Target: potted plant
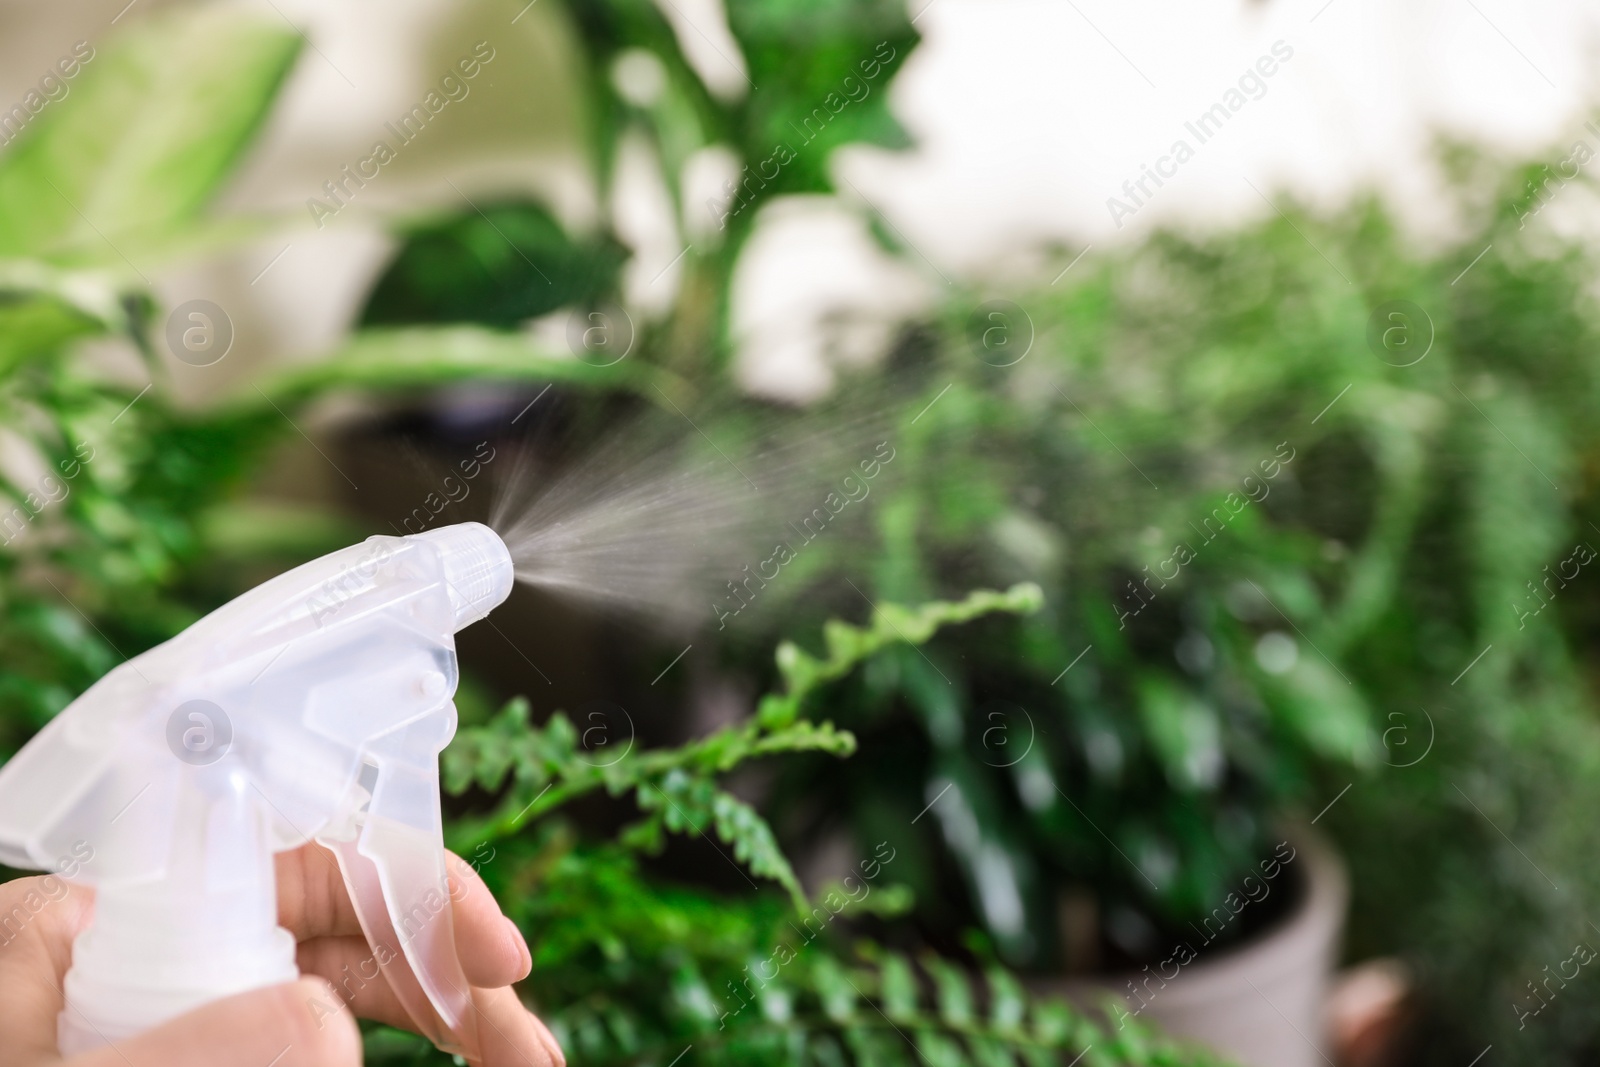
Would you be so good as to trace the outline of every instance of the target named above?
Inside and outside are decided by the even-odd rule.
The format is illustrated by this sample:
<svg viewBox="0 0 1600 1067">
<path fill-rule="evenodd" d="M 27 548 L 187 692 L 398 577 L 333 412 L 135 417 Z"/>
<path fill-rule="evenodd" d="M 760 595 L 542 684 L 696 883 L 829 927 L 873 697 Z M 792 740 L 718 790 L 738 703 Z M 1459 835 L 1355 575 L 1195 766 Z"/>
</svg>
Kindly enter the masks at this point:
<svg viewBox="0 0 1600 1067">
<path fill-rule="evenodd" d="M 1172 234 L 1079 267 L 1012 306 L 955 301 L 900 342 L 891 363 L 920 395 L 896 394 L 894 484 L 875 487 L 877 562 L 830 581 L 857 548 L 847 537 L 825 542 L 760 609 L 808 644 L 825 619 L 1032 577 L 1047 589 L 1045 613 L 1022 620 L 988 619 L 915 652 L 891 649 L 814 696 L 873 756 L 748 780 L 813 886 L 826 882 L 842 831 L 870 845 L 873 822 L 902 813 L 919 828 L 900 872 L 921 891 L 912 915 L 863 923 L 883 944 L 933 944 L 968 966 L 1006 959 L 1048 981 L 1101 968 L 1134 1024 L 1180 999 L 1202 968 L 1290 928 L 1270 911 L 1306 851 L 1274 821 L 1286 813 L 1334 830 L 1354 871 L 1353 953 L 1404 952 L 1420 977 L 1429 1050 L 1456 1064 L 1484 1051 L 1536 1064 L 1582 1053 L 1600 1032 L 1585 971 L 1566 976 L 1593 891 L 1593 833 L 1583 815 L 1600 753 L 1583 655 L 1596 633 L 1580 546 L 1592 521 L 1593 261 L 1558 225 L 1589 184 L 1564 148 L 1558 166 L 1512 169 L 1451 148 L 1462 236 L 1433 251 L 1418 250 L 1374 203 L 1203 238 Z M 160 64 L 161 36 L 139 29 L 0 158 L 7 426 L 22 427 L 39 465 L 4 484 L 13 505 L 2 566 L 5 745 L 16 745 L 122 654 L 157 642 L 221 599 L 244 568 L 266 569 L 350 534 L 324 512 L 235 504 L 227 496 L 313 400 L 342 389 L 394 396 L 449 382 L 571 383 L 576 394 L 703 395 L 724 390 L 734 351 L 727 302 L 738 239 L 691 251 L 681 305 L 647 326 L 639 357 L 608 366 L 562 357 L 517 330 L 374 322 L 331 359 L 274 378 L 198 418 L 67 358 L 79 339 L 119 337 L 148 357 L 164 323 L 130 268 L 220 237 L 204 207 L 267 111 L 296 39 L 210 15 L 181 22 L 192 53 L 226 59 L 186 66 L 155 96 L 132 94 L 126 74 Z M 611 159 L 623 122 L 652 124 L 671 151 L 733 141 L 759 169 L 773 97 L 729 103 L 700 88 L 653 9 L 575 6 L 593 56 L 599 157 Z M 796 25 L 753 7 L 735 17 L 734 33 L 779 78 Z M 609 239 L 550 238 L 545 216 L 521 206 L 511 242 L 540 264 L 540 243 L 609 263 Z M 628 96 L 608 77 L 639 48 L 655 53 L 670 75 L 667 96 Z M 772 191 L 826 187 L 821 155 L 743 192 L 750 205 L 722 221 L 743 227 Z M 170 154 L 116 151 L 130 100 L 176 134 Z M 772 624 L 745 628 L 722 652 L 729 666 L 766 675 Z M 88 231 L 50 196 L 49 182 L 69 191 L 114 187 Z M 840 72 L 846 19 L 803 41 L 835 58 L 795 68 Z M 815 786 L 859 800 L 849 826 L 817 817 Z M 1222 933 L 1186 964 L 1162 934 L 1206 940 L 1207 916 Z M 1294 851 L 1266 898 L 1252 900 L 1281 839 Z M 828 135 L 889 130 L 875 109 L 841 110 L 870 121 Z M 603 269 L 575 298 L 582 305 L 613 292 Z M 105 165 L 60 173 L 60 158 L 97 158 Z M 174 101 L 211 101 L 204 124 Z M 452 228 L 419 226 L 413 248 Z M 1143 984 L 1176 964 L 1180 979 Z"/>
<path fill-rule="evenodd" d="M 875 758 L 837 773 L 794 771 L 778 792 L 785 839 L 825 856 L 887 816 L 922 813 L 923 844 L 909 868 L 923 935 L 953 941 L 967 925 L 1046 986 L 1118 992 L 1108 1014 L 1163 1018 L 1255 1062 L 1312 1061 L 1319 983 L 1336 956 L 1343 881 L 1331 858 L 1301 864 L 1307 882 L 1261 897 L 1280 846 L 1303 858 L 1329 855 L 1307 824 L 1333 830 L 1355 871 L 1355 953 L 1403 953 L 1419 977 L 1424 1047 L 1466 1062 L 1490 1045 L 1519 1062 L 1550 1062 L 1595 1032 L 1571 962 L 1593 934 L 1580 912 L 1592 878 L 1573 797 L 1587 795 L 1597 742 L 1589 687 L 1564 650 L 1593 642 L 1593 600 L 1581 591 L 1593 492 L 1582 470 L 1595 445 L 1583 409 L 1595 387 L 1593 256 L 1541 213 L 1553 195 L 1547 167 L 1512 167 L 1458 147 L 1446 151 L 1463 232 L 1442 249 L 1418 252 L 1376 201 L 1321 217 L 1297 210 L 1234 233 L 1168 234 L 1080 265 L 1059 286 L 949 311 L 936 332 L 911 338 L 897 361 L 926 384 L 896 437 L 904 484 L 881 502 L 871 597 L 936 596 L 943 584 L 1028 577 L 1045 587 L 1047 611 L 1024 620 L 993 620 L 869 674 L 834 694 L 834 714 Z M 1276 1049 L 1247 1045 L 1257 1011 L 1282 1031 Z M 1298 942 L 1299 968 L 1271 970 L 1278 947 Z M 1567 174 L 1559 188 L 1576 201 L 1589 180 Z"/>
<path fill-rule="evenodd" d="M 919 819 L 910 872 L 921 935 L 953 947 L 973 925 L 1002 960 L 1091 1000 L 1114 994 L 1113 1020 L 1153 1015 L 1257 1063 L 1319 1059 L 1318 1034 L 1323 990 L 1337 956 L 1345 893 L 1340 864 L 1312 827 L 1286 823 L 1330 771 L 1371 767 L 1381 754 L 1366 693 L 1347 685 L 1307 595 L 1332 567 L 1325 544 L 1305 528 L 1307 457 L 1319 464 L 1319 429 L 1285 429 L 1283 396 L 1238 351 L 1204 373 L 1193 363 L 1210 348 L 1244 344 L 1237 321 L 1173 322 L 1188 302 L 1139 294 L 1133 281 L 1171 269 L 1183 248 L 1161 244 L 1089 265 L 1067 291 L 1003 308 L 1011 351 L 996 350 L 995 305 L 952 311 L 943 336 L 900 362 L 927 384 L 895 435 L 900 477 L 880 503 L 870 597 L 914 598 L 986 576 L 1035 579 L 1047 589 L 1046 611 L 1026 619 L 988 621 L 916 654 L 900 654 L 834 694 L 833 713 L 857 734 L 869 759 L 840 770 L 794 768 L 773 796 L 780 827 L 805 855 L 893 820 Z"/>
<path fill-rule="evenodd" d="M 1274 856 L 1273 817 L 1305 790 L 1314 757 L 1371 763 L 1372 737 L 1362 699 L 1326 697 L 1327 671 L 1275 617 L 1238 607 L 1237 561 L 1264 543 L 1282 549 L 1254 493 L 1292 494 L 1295 445 L 1263 436 L 1217 439 L 1187 458 L 1173 411 L 1216 399 L 1200 390 L 1142 412 L 1131 445 L 1179 482 L 1203 466 L 1208 480 L 1166 497 L 1126 484 L 1146 475 L 1088 427 L 1120 417 L 1093 391 L 1082 398 L 1095 415 L 1070 409 L 1088 359 L 1075 339 L 1012 357 L 1038 329 L 1019 308 L 950 306 L 938 339 L 911 333 L 893 363 L 928 388 L 920 398 L 895 397 L 906 412 L 890 446 L 910 463 L 877 500 L 882 546 L 870 599 L 913 600 L 956 593 L 968 580 L 1025 576 L 1050 583 L 1048 620 L 982 628 L 945 653 L 889 655 L 841 705 L 912 707 L 922 738 L 906 759 L 904 729 L 886 727 L 884 747 L 850 770 L 793 775 L 769 800 L 802 848 L 837 839 L 826 819 L 808 826 L 805 806 L 857 811 L 859 821 L 914 815 L 938 794 L 920 833 L 931 836 L 919 867 L 920 931 L 953 949 L 968 922 L 986 928 L 993 953 L 1011 965 L 1066 972 L 1140 967 L 1170 957 L 1178 933 L 1252 891 L 1241 880 Z M 506 337 L 528 318 L 600 314 L 607 339 L 620 327 L 630 340 L 626 362 L 683 375 L 692 396 L 728 395 L 737 345 L 731 314 L 734 273 L 761 209 L 782 193 L 829 192 L 828 150 L 847 140 L 897 141 L 881 92 L 834 109 L 825 103 L 847 78 L 862 83 L 858 52 L 885 81 L 916 40 L 902 12 L 865 3 L 803 28 L 760 6 L 730 9 L 730 27 L 761 93 L 711 92 L 655 9 L 603 3 L 570 7 L 588 62 L 594 168 L 603 204 L 611 202 L 624 145 L 644 143 L 664 174 L 685 249 L 677 297 L 659 317 L 628 315 L 613 237 L 570 238 L 539 204 L 482 204 L 412 226 L 368 306 L 362 344 L 379 346 L 395 324 L 473 323 Z M 845 535 L 820 542 L 737 634 L 718 634 L 724 667 L 758 670 L 780 612 L 819 628 L 825 612 L 865 607 L 845 588 L 797 608 L 816 574 L 860 572 L 857 541 Z M 1205 940 L 1208 959 L 1282 918 L 1289 900 L 1336 900 L 1337 891 L 1311 893 L 1294 866 L 1275 894 Z M 1204 562 L 1117 542 L 1156 525 L 1156 499 L 1165 517 L 1206 523 Z M 684 178 L 707 150 L 722 148 L 743 166 L 707 221 Z M 1297 1023 L 1307 1029 L 1338 927 L 1323 918 Z M 1071 317 L 1099 293 L 1077 285 L 1057 305 L 1072 331 L 1112 326 Z M 792 145 L 816 97 L 831 115 L 816 144 Z M 653 675 L 677 650 L 650 650 L 651 671 L 623 663 L 611 676 Z M 552 304 L 548 277 L 592 279 Z M 500 400 L 488 420 L 521 407 L 542 385 Z M 939 843 L 959 826 L 979 826 L 979 839 L 959 847 Z M 1051 730 L 1050 716 L 1065 707 L 1069 731 Z M 1126 393 L 1128 384 L 1104 376 L 1095 386 Z M 942 890 L 950 878 L 964 883 L 966 900 Z M 1256 511 L 1234 522 L 1240 493 Z M 970 657 L 975 675 L 954 668 L 952 657 Z M 692 408 L 715 435 L 722 420 Z M 1171 577 L 1150 578 L 1164 560 Z M 1077 506 L 1084 493 L 1104 506 Z"/>
<path fill-rule="evenodd" d="M 263 119 L 299 44 L 294 35 L 235 12 L 168 12 L 104 44 L 95 74 L 0 161 L 9 216 L 1 220 L 0 407 L 38 471 L 0 479 L 12 525 L 0 558 L 3 750 L 13 751 L 87 685 L 122 659 L 173 635 L 250 579 L 351 535 L 350 520 L 318 508 L 290 508 L 242 495 L 312 402 L 337 390 L 394 391 L 492 376 L 585 375 L 569 367 L 527 369 L 503 339 L 396 333 L 336 355 L 322 365 L 257 383 L 256 398 L 181 410 L 161 386 L 121 382 L 83 351 L 89 340 L 154 357 L 155 301 L 111 258 L 178 248 L 216 220 L 207 205 Z M 976 980 L 931 955 L 914 962 L 885 948 L 851 943 L 832 892 L 806 896 L 763 818 L 718 781 L 747 758 L 799 751 L 851 752 L 851 736 L 811 717 L 816 689 L 899 644 L 925 640 L 941 627 L 997 611 L 1035 610 L 1038 590 L 1025 586 L 913 609 L 884 603 L 866 628 L 834 623 L 822 657 L 786 645 L 777 656 L 782 684 L 752 717 L 684 745 L 597 762 L 563 714 L 534 727 L 521 699 L 491 717 L 469 683 L 460 694 L 464 725 L 444 761 L 453 804 L 452 841 L 482 871 L 540 947 L 534 994 L 562 1032 L 571 1063 L 896 1063 L 978 1056 L 994 1063 L 1077 1056 L 1097 1065 L 1212 1063 L 1138 1031 L 1108 1035 L 1071 1007 L 1031 999 L 1003 969 Z M 715 836 L 742 869 L 783 889 L 727 897 L 654 877 L 640 859 L 674 834 Z M 110 247 L 79 243 L 65 215 L 43 220 L 12 206 L 42 200 L 45 186 L 117 187 L 127 213 L 105 217 Z M 643 817 L 615 838 L 586 836 L 551 812 L 578 796 L 603 791 L 630 796 Z M 906 895 L 887 878 L 893 845 L 848 890 L 861 914 L 903 909 Z M 173 118 L 166 152 L 117 152 L 126 107 Z M 373 1030 L 367 1051 L 375 1062 L 443 1061 L 444 1056 L 393 1031 Z M 210 57 L 153 86 L 141 77 L 176 37 Z M 199 155 L 208 167 L 186 170 L 196 144 L 228 151 Z M 807 937 L 793 934 L 795 923 L 830 924 Z"/>
</svg>

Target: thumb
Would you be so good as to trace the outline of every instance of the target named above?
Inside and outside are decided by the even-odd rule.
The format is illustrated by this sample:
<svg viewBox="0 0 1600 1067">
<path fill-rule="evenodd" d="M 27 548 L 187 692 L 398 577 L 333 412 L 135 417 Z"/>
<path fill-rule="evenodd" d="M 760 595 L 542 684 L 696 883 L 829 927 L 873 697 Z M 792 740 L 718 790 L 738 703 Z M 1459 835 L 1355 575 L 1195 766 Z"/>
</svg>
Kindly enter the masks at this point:
<svg viewBox="0 0 1600 1067">
<path fill-rule="evenodd" d="M 361 1067 L 362 1049 L 358 1026 L 333 988 L 321 978 L 307 977 L 291 983 L 263 988 L 217 1000 L 144 1032 L 68 1061 L 63 1067 L 213 1067 L 220 1063 L 258 1064 L 269 1067 Z"/>
</svg>

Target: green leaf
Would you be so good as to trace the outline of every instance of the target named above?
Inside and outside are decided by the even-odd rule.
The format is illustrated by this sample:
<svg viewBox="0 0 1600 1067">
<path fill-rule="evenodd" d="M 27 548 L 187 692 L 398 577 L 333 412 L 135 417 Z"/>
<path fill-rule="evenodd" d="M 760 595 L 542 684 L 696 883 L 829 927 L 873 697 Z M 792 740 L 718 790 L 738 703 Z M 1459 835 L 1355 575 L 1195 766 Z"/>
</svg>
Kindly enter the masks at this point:
<svg viewBox="0 0 1600 1067">
<path fill-rule="evenodd" d="M 551 353 L 523 335 L 473 327 L 415 328 L 359 332 L 341 349 L 326 358 L 271 376 L 240 396 L 235 405 L 245 412 L 267 407 L 268 403 L 295 404 L 344 388 L 392 392 L 425 389 L 463 381 L 554 382 L 586 388 L 632 392 L 657 403 L 663 395 L 682 401 L 689 386 L 670 373 L 628 358 L 607 366 L 592 365 L 563 353 Z"/>
<path fill-rule="evenodd" d="M 929 1067 L 967 1067 L 968 1061 L 960 1044 L 947 1034 L 932 1029 L 919 1029 L 915 1035 L 916 1045 L 921 1061 Z"/>
<path fill-rule="evenodd" d="M 1211 1061 L 1140 1034 L 1106 1034 L 1080 1010 L 1064 1002 L 1029 998 L 1015 977 L 989 972 L 987 998 L 978 990 L 979 976 L 960 963 L 924 954 L 916 962 L 868 943 L 847 948 L 829 928 L 812 939 L 768 896 L 722 897 L 643 875 L 635 858 L 610 845 L 570 849 L 556 838 L 547 841 L 557 852 L 486 861 L 483 872 L 535 947 L 534 969 L 526 984 L 575 1067 L 639 1067 L 646 1064 L 828 1064 L 834 1067 L 919 1063 L 1001 1065 L 1069 1063 L 1091 1045 L 1103 1067 L 1203 1064 Z M 522 872 L 538 870 L 536 890 Z M 526 841 L 502 849 L 513 855 Z M 987 1000 L 987 1017 L 976 1009 Z"/>
<path fill-rule="evenodd" d="M 812 971 L 812 982 L 821 1001 L 823 1010 L 828 1019 L 836 1023 L 849 1022 L 854 1016 L 860 991 L 853 985 L 845 968 L 831 957 L 823 957 Z"/>
<path fill-rule="evenodd" d="M 800 751 L 819 751 L 845 757 L 855 750 L 854 737 L 827 724 L 801 720 L 779 730 L 765 730 L 753 721 L 730 726 L 678 748 L 640 752 L 630 749 L 619 759 L 598 763 L 578 747 L 578 732 L 564 714 L 556 711 L 542 729 L 528 724 L 529 702 L 517 697 L 486 724 L 461 728 L 440 759 L 445 790 L 458 795 L 474 785 L 491 792 L 502 789 L 509 774 L 515 786 L 506 792 L 497 814 L 486 820 L 462 820 L 453 828 L 452 847 L 467 849 L 512 833 L 546 812 L 602 787 L 614 797 L 638 789 L 642 809 L 657 811 L 667 792 L 689 799 L 691 790 L 706 819 L 713 817 L 711 775 L 731 770 L 748 758 Z M 639 848 L 659 842 L 659 823 L 645 822 L 631 831 Z"/>
<path fill-rule="evenodd" d="M 1017 979 L 1008 972 L 999 968 L 990 968 L 987 972 L 990 998 L 989 1003 L 990 1022 L 999 1032 L 1008 1033 L 1017 1031 L 1022 1025 L 1026 1011 L 1026 995 Z"/>
<path fill-rule="evenodd" d="M 884 1013 L 892 1020 L 909 1021 L 917 1017 L 919 996 L 915 975 L 911 966 L 902 956 L 894 953 L 886 953 L 882 962 L 881 989 Z"/>
<path fill-rule="evenodd" d="M 748 0 L 728 6 L 729 25 L 747 61 L 754 88 L 746 99 L 741 134 L 750 173 L 764 179 L 763 197 L 785 193 L 830 191 L 827 157 L 836 147 L 853 141 L 895 148 L 907 146 L 909 138 L 887 108 L 889 82 L 919 39 L 904 5 L 890 0 Z"/>
<path fill-rule="evenodd" d="M 712 812 L 718 837 L 734 849 L 735 858 L 746 865 L 752 873 L 776 881 L 790 892 L 798 910 L 805 910 L 806 899 L 802 888 L 769 825 L 753 808 L 729 794 L 718 791 L 713 802 Z"/>
<path fill-rule="evenodd" d="M 0 159 L 0 255 L 39 255 L 124 265 L 120 248 L 135 246 L 137 238 L 159 236 L 195 219 L 215 194 L 261 126 L 300 49 L 301 38 L 278 20 L 226 7 L 190 7 L 134 21 L 105 44 L 86 53 L 79 74 L 65 81 L 69 95 L 40 111 L 13 148 Z"/>
<path fill-rule="evenodd" d="M 1220 785 L 1225 768 L 1220 726 L 1215 710 L 1189 690 L 1160 675 L 1146 675 L 1139 682 L 1139 709 L 1146 735 L 1162 764 L 1170 785 L 1181 791 L 1208 790 Z"/>
<path fill-rule="evenodd" d="M 1373 764 L 1379 749 L 1371 728 L 1371 711 L 1361 691 L 1314 652 L 1300 654 L 1292 668 L 1284 675 L 1263 677 L 1262 690 L 1281 722 L 1312 750 L 1324 756 L 1364 767 Z"/>
<path fill-rule="evenodd" d="M 934 979 L 939 1017 L 945 1023 L 955 1027 L 965 1027 L 971 1025 L 976 1017 L 974 998 L 967 975 L 956 966 L 935 956 L 924 958 L 924 967 Z"/>
<path fill-rule="evenodd" d="M 106 324 L 82 310 L 54 299 L 29 296 L 15 296 L 0 292 L 0 379 L 4 379 L 30 360 L 56 355 L 70 340 L 102 333 Z"/>
<path fill-rule="evenodd" d="M 406 243 L 376 284 L 363 315 L 363 324 L 470 323 L 506 328 L 572 304 L 589 304 L 613 295 L 625 250 L 604 237 L 583 244 L 573 241 L 545 208 L 531 202 L 484 204 L 457 216 L 415 226 L 402 235 Z"/>
<path fill-rule="evenodd" d="M 996 611 L 1029 614 L 1041 609 L 1044 595 L 1035 583 L 1021 583 L 1004 592 L 979 590 L 956 602 L 935 601 L 912 608 L 890 603 L 879 604 L 874 610 L 870 626 L 864 630 L 833 619 L 825 625 L 826 658 L 819 659 L 787 641 L 780 644 L 775 658 L 786 687 L 781 697 L 763 699 L 760 708 L 762 722 L 771 727 L 793 722 L 806 698 L 822 684 L 843 677 L 863 661 L 885 647 L 896 644 L 922 644 L 942 626 L 968 621 Z"/>
</svg>

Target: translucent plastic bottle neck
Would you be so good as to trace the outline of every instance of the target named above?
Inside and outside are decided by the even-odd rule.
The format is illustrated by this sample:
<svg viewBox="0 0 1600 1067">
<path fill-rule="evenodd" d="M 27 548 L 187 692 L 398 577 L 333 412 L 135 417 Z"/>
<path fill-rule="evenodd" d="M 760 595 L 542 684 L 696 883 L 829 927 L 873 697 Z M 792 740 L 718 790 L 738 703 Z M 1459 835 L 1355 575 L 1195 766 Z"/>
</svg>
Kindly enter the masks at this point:
<svg viewBox="0 0 1600 1067">
<path fill-rule="evenodd" d="M 298 976 L 293 937 L 277 926 L 275 870 L 266 838 L 266 821 L 243 790 L 227 790 L 221 797 L 189 789 L 174 833 L 168 868 L 159 878 L 136 882 L 113 882 L 98 887 L 92 921 L 74 942 L 72 966 L 65 979 L 66 1005 L 57 1022 L 61 1054 L 70 1056 L 137 1033 L 222 996 L 292 980 Z"/>
</svg>

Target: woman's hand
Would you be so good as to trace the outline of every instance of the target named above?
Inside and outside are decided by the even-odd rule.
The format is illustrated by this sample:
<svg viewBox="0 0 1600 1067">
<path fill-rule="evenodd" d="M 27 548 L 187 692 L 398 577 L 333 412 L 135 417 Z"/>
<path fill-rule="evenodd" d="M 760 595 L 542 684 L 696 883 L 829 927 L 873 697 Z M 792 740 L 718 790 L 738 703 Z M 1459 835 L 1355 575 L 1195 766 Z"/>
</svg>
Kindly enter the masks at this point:
<svg viewBox="0 0 1600 1067">
<path fill-rule="evenodd" d="M 279 923 L 296 937 L 301 980 L 220 999 L 138 1035 L 64 1062 L 56 1050 L 56 1019 L 63 1006 L 62 982 L 69 967 L 72 941 L 91 919 L 93 892 L 52 878 L 24 878 L 0 885 L 0 1009 L 0 1067 L 352 1067 L 363 1061 L 356 1016 L 412 1030 L 412 1023 L 380 973 L 371 979 L 373 951 L 364 938 L 333 855 L 316 845 L 309 845 L 277 856 Z M 468 863 L 451 854 L 453 919 L 457 948 L 477 1008 L 484 1067 L 564 1067 L 564 1058 L 547 1028 L 522 1005 L 510 984 L 528 975 L 532 961 L 524 940 Z"/>
</svg>

